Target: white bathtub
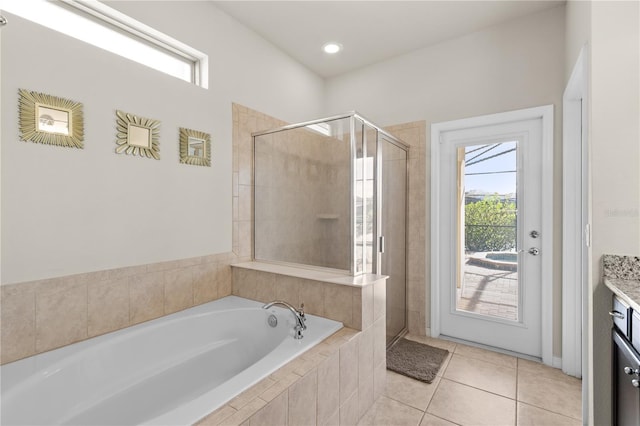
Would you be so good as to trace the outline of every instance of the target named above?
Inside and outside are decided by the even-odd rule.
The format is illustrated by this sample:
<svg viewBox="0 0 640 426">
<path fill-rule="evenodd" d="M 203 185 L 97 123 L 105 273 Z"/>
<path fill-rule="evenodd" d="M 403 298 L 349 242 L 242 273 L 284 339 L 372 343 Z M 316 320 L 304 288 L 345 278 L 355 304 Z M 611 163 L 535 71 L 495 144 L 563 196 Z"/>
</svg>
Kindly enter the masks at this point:
<svg viewBox="0 0 640 426">
<path fill-rule="evenodd" d="M 177 425 L 192 424 L 341 328 L 342 323 L 308 315 L 303 340 L 293 339 L 294 316 L 283 308 L 260 309 L 263 304 L 233 296 L 225 298 L 142 324 L 1 366 L 1 425 L 41 425 L 64 424 L 91 425 L 132 425 L 136 424 Z M 272 312 L 279 319 L 276 328 L 268 326 L 267 319 Z"/>
</svg>

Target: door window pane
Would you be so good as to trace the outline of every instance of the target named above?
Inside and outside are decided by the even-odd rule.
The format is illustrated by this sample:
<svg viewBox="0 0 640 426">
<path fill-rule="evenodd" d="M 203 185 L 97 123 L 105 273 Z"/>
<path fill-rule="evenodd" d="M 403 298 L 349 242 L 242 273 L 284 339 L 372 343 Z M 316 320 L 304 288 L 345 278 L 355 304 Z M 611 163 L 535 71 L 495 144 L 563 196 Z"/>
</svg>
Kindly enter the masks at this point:
<svg viewBox="0 0 640 426">
<path fill-rule="evenodd" d="M 456 302 L 457 310 L 509 320 L 518 321 L 518 299 L 517 206 L 517 141 L 508 142 L 473 145 L 458 148 L 457 163 L 458 236 L 457 253 L 457 275 Z"/>
</svg>

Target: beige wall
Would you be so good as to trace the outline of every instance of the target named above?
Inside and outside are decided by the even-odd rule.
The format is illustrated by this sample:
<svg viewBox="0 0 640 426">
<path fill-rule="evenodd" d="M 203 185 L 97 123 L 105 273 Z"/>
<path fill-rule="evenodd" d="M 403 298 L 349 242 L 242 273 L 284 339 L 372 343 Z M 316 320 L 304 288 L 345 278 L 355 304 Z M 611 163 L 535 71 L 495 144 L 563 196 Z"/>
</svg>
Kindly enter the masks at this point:
<svg viewBox="0 0 640 426">
<path fill-rule="evenodd" d="M 433 123 L 554 103 L 554 189 L 554 251 L 559 254 L 561 250 L 561 120 L 561 99 L 564 88 L 564 38 L 564 5 L 498 25 L 426 48 L 328 80 L 326 84 L 326 111 L 357 110 L 381 125 L 426 119 L 425 175 L 430 176 L 430 135 L 428 128 Z M 561 273 L 560 262 L 555 262 L 553 274 L 554 317 L 553 355 L 561 356 Z M 409 233 L 418 233 L 429 226 L 428 215 L 430 208 L 428 203 L 420 224 L 410 224 Z M 425 301 L 420 311 L 429 328 L 430 284 L 427 277 Z M 423 275 L 429 277 L 430 271 L 427 260 Z M 430 242 L 427 235 L 426 244 L 428 249 Z"/>
<path fill-rule="evenodd" d="M 640 148 L 640 61 L 639 6 L 637 2 L 595 2 L 571 1 L 567 3 L 566 32 L 565 78 L 568 78 L 582 46 L 587 45 L 589 122 L 588 127 L 590 166 L 590 194 L 592 234 L 590 287 L 592 291 L 589 306 L 590 361 L 588 367 L 590 409 L 588 415 L 590 424 L 608 424 L 611 420 L 611 323 L 608 315 L 611 305 L 611 293 L 602 283 L 601 259 L 603 254 L 640 255 Z"/>
<path fill-rule="evenodd" d="M 603 254 L 640 255 L 640 137 L 640 11 L 638 2 L 604 2 L 596 1 L 591 4 L 590 118 L 592 242 L 593 330 L 593 407 L 595 424 L 604 424 L 610 421 L 611 351 L 610 323 L 608 312 L 611 307 L 611 294 L 602 282 L 601 258 Z"/>
<path fill-rule="evenodd" d="M 215 7 L 211 2 L 189 1 L 115 1 L 109 5 L 209 55 L 209 89 L 200 88 L 7 13 L 9 24 L 2 28 L 2 99 L 2 225 L 2 285 L 228 252 L 232 249 L 232 128 L 231 103 L 237 101 L 294 121 L 320 115 L 322 104 L 323 80 Z M 85 148 L 81 150 L 18 141 L 18 87 L 75 100 L 84 104 Z M 160 136 L 160 161 L 115 154 L 115 109 L 161 121 Z M 212 138 L 212 167 L 200 167 L 179 164 L 178 127 L 186 127 L 210 133 Z"/>
</svg>

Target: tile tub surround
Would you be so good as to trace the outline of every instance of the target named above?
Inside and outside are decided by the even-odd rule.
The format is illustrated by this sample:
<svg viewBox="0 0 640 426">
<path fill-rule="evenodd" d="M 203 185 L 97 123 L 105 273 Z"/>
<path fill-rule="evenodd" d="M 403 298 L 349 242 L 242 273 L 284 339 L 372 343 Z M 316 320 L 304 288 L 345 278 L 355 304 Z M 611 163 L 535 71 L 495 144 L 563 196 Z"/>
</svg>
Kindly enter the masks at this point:
<svg viewBox="0 0 640 426">
<path fill-rule="evenodd" d="M 232 294 L 265 303 L 278 299 L 297 306 L 304 302 L 305 312 L 343 322 L 348 329 L 355 331 L 354 337 L 341 345 L 337 359 L 331 360 L 330 353 L 326 365 L 313 360 L 314 349 L 301 357 L 307 361 L 293 361 L 318 366 L 310 374 L 318 376 L 296 385 L 304 389 L 289 388 L 288 406 L 283 407 L 284 402 L 277 402 L 279 408 L 271 407 L 264 410 L 288 410 L 288 424 L 355 424 L 383 392 L 386 384 L 386 277 L 371 275 L 353 277 L 325 272 L 259 262 L 248 262 L 232 265 Z M 308 395 L 303 413 L 296 411 L 295 405 L 300 392 Z M 260 420 L 264 417 L 274 419 L 273 414 L 259 414 L 250 424 L 278 424 Z M 254 414 L 244 413 L 228 424 L 242 423 Z M 323 380 L 325 376 L 333 377 L 334 386 Z"/>
<path fill-rule="evenodd" d="M 376 374 L 363 375 L 363 368 L 369 367 L 368 357 L 373 351 L 371 339 L 363 332 L 347 328 L 343 328 L 309 351 L 241 394 L 197 423 L 198 426 L 228 425 L 287 425 L 355 425 L 373 404 L 374 400 L 381 396 L 386 386 L 386 364 L 384 360 Z M 379 320 L 384 323 L 384 316 Z"/>
<path fill-rule="evenodd" d="M 386 285 L 386 276 L 366 275 L 355 277 L 305 269 L 259 262 L 246 262 L 232 265 L 232 294 L 245 298 L 266 303 L 276 300 L 283 300 L 297 307 L 303 302 L 305 312 L 342 322 L 345 326 L 359 330 L 364 330 L 372 326 L 375 321 L 385 315 Z"/>
<path fill-rule="evenodd" d="M 29 282 L 0 286 L 0 359 L 2 364 L 10 362 L 153 319 L 217 299 L 231 294 L 231 270 L 229 264 L 236 257 L 231 253 L 220 254 L 109 270 Z"/>
</svg>

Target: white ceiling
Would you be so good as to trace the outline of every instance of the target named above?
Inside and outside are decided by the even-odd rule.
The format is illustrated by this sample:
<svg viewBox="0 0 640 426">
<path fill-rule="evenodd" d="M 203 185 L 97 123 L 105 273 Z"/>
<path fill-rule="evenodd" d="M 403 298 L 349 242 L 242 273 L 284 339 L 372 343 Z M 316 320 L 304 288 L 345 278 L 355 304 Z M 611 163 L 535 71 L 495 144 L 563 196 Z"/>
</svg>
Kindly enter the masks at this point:
<svg viewBox="0 0 640 426">
<path fill-rule="evenodd" d="M 488 27 L 499 23 L 560 5 L 565 1 L 533 1 L 522 0 L 498 1 L 272 1 L 212 1 L 215 5 L 266 39 L 322 77 L 332 77 L 358 68 Z M 344 47 L 344 51 L 332 56 L 322 52 L 322 46 L 329 41 L 340 42 Z"/>
</svg>

